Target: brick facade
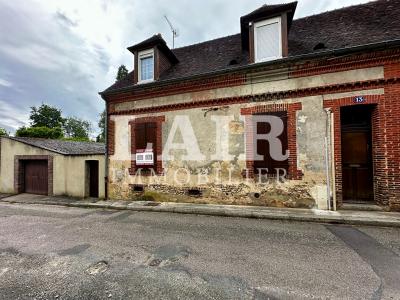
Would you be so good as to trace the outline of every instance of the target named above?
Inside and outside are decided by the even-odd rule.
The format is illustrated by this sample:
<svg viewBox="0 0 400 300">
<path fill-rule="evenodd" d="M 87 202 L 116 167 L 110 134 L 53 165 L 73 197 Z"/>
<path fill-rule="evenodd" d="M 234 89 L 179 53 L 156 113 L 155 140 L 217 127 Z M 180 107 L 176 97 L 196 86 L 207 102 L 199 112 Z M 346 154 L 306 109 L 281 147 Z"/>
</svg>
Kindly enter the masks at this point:
<svg viewBox="0 0 400 300">
<path fill-rule="evenodd" d="M 118 93 L 115 93 L 106 97 L 108 102 L 117 103 L 141 100 L 184 93 L 197 92 L 217 88 L 222 88 L 243 85 L 246 83 L 246 75 L 233 73 L 233 74 L 214 76 L 210 76 L 207 78 L 186 80 L 184 79 L 176 81 L 172 84 L 157 84 L 159 85 L 150 84 L 144 85 L 137 89 L 128 92 L 122 91 Z"/>
<path fill-rule="evenodd" d="M 114 155 L 115 151 L 115 121 L 108 118 L 107 135 L 107 154 L 110 155 Z"/>
<path fill-rule="evenodd" d="M 172 66 L 172 65 L 168 58 L 164 55 L 162 51 L 160 51 L 156 46 L 154 49 L 155 59 L 154 57 L 155 65 L 155 73 L 154 75 L 156 80 L 159 79 L 160 75 L 162 74 Z"/>
<path fill-rule="evenodd" d="M 380 132 L 378 108 L 377 108 L 384 97 L 380 95 L 367 95 L 363 104 L 354 103 L 354 97 L 351 97 L 339 99 L 324 101 L 324 108 L 331 108 L 332 112 L 334 115 L 334 158 L 336 186 L 336 195 L 339 206 L 343 203 L 342 186 L 342 149 L 341 126 L 341 107 L 357 105 L 373 105 L 375 106 L 372 113 L 373 159 L 373 163 L 375 172 L 374 177 L 374 183 L 383 179 L 379 175 L 382 168 L 381 164 L 382 162 L 379 158 L 380 153 L 384 153 L 379 138 L 381 137 Z M 376 191 L 375 198 L 380 203 L 385 204 L 379 193 L 379 189 L 375 186 Z"/>
<path fill-rule="evenodd" d="M 334 130 L 335 134 L 334 139 L 336 186 L 337 198 L 340 205 L 343 201 L 342 190 L 341 124 L 340 111 L 340 107 L 355 105 L 374 105 L 372 113 L 372 148 L 374 177 L 374 189 L 375 201 L 381 205 L 388 206 L 393 210 L 400 211 L 400 124 L 399 120 L 400 112 L 400 85 L 397 81 L 390 84 L 385 84 L 384 89 L 384 95 L 369 95 L 365 96 L 365 102 L 361 104 L 355 103 L 353 97 L 324 101 L 324 108 L 331 108 L 334 115 Z M 385 79 L 400 78 L 400 63 L 394 63 L 385 65 Z"/>
<path fill-rule="evenodd" d="M 299 87 L 293 90 L 273 91 L 267 93 L 201 100 L 157 106 L 149 104 L 147 107 L 120 111 L 114 110 L 114 104 L 132 101 L 141 101 L 152 98 L 220 88 L 232 87 L 246 84 L 248 79 L 251 74 L 268 70 L 267 66 L 241 72 L 237 71 L 228 74 L 199 79 L 188 79 L 172 83 L 161 83 L 108 95 L 109 115 L 138 115 L 139 117 L 130 123 L 132 144 L 131 153 L 135 153 L 133 134 L 135 125 L 139 122 L 157 122 L 157 155 L 161 155 L 161 127 L 165 117 L 140 117 L 151 113 L 158 113 L 197 108 L 216 107 L 233 104 L 256 105 L 241 109 L 241 114 L 247 116 L 257 113 L 286 111 L 288 115 L 289 169 L 289 178 L 295 180 L 302 180 L 303 172 L 297 168 L 296 112 L 303 109 L 301 103 L 295 103 L 269 104 L 269 102 L 332 94 L 351 92 L 358 92 L 375 89 L 384 89 L 384 95 L 366 95 L 364 105 L 373 105 L 372 119 L 374 185 L 375 201 L 381 205 L 388 206 L 393 210 L 400 210 L 400 124 L 399 120 L 400 112 L 400 50 L 364 53 L 357 56 L 349 56 L 327 59 L 292 65 L 289 69 L 289 79 L 364 68 L 379 67 L 384 67 L 384 78 L 365 80 L 312 87 Z M 342 204 L 342 169 L 341 146 L 341 130 L 340 107 L 355 105 L 353 97 L 323 101 L 323 108 L 331 108 L 335 116 L 334 123 L 336 188 L 338 203 Z M 251 153 L 253 145 L 251 124 L 246 123 L 246 146 L 247 154 Z M 109 154 L 114 152 L 114 134 L 108 131 L 108 144 Z M 157 160 L 156 174 L 162 174 L 162 162 Z M 252 172 L 254 164 L 251 160 L 247 160 L 246 165 L 247 169 Z M 136 170 L 135 162 L 131 161 L 130 175 L 135 174 Z M 108 119 L 110 129 L 114 132 L 114 122 Z"/>
<path fill-rule="evenodd" d="M 122 90 L 105 96 L 108 103 L 118 103 L 134 101 L 185 93 L 196 92 L 212 89 L 238 86 L 246 84 L 249 76 L 255 74 L 266 71 L 269 72 L 279 67 L 288 67 L 289 78 L 297 78 L 307 76 L 320 75 L 328 73 L 380 66 L 398 61 L 400 54 L 400 49 L 392 49 L 392 50 L 364 53 L 357 55 L 350 55 L 343 57 L 334 58 L 316 59 L 309 62 L 293 64 L 286 66 L 265 66 L 253 67 L 248 70 L 246 69 L 225 74 L 209 76 L 205 76 L 197 78 L 176 80 L 164 83 L 136 86 L 134 90 L 126 91 Z M 292 94 L 301 93 L 306 96 L 313 92 L 314 95 L 313 89 L 286 91 Z M 377 84 L 377 82 L 369 82 L 361 83 L 353 82 L 352 84 L 356 89 L 359 85 L 372 84 Z M 329 93 L 336 89 L 336 86 L 326 86 Z M 346 85 L 338 85 L 340 89 L 345 89 Z"/>
</svg>

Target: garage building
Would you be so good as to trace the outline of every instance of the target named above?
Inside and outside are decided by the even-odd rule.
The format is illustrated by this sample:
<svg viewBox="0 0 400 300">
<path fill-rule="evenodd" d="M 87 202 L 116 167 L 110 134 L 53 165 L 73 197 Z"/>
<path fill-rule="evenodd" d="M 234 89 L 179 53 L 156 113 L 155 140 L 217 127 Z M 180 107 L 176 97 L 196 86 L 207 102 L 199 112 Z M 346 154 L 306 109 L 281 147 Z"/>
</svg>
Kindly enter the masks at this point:
<svg viewBox="0 0 400 300">
<path fill-rule="evenodd" d="M 32 138 L 10 137 L 2 137 L 0 140 L 0 193 L 16 194 L 23 193 L 28 193 L 55 196 L 68 196 L 82 198 L 90 197 L 97 198 L 105 198 L 104 172 L 105 156 L 105 148 L 104 144 L 87 142 L 78 142 Z"/>
</svg>

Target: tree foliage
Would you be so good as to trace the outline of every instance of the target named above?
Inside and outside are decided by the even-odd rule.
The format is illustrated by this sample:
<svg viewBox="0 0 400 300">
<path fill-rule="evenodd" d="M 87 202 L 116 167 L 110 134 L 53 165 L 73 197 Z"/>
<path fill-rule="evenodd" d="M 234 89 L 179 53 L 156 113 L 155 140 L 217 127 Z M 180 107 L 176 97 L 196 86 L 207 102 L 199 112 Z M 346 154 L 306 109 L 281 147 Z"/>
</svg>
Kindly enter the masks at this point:
<svg viewBox="0 0 400 300">
<path fill-rule="evenodd" d="M 62 127 L 47 128 L 49 127 L 22 127 L 17 130 L 15 135 L 18 137 L 27 137 L 38 138 L 55 139 L 59 139 L 63 138 L 63 132 L 61 128 Z"/>
<path fill-rule="evenodd" d="M 51 128 L 62 127 L 64 123 L 64 119 L 62 118 L 62 114 L 61 110 L 43 103 L 40 107 L 31 107 L 30 118 L 32 127 L 46 127 Z"/>
<path fill-rule="evenodd" d="M 92 130 L 92 127 L 90 122 L 74 117 L 67 117 L 64 122 L 64 126 L 63 126 L 66 138 L 73 139 L 77 139 L 80 141 L 84 140 L 89 141 L 89 137 Z"/>
<path fill-rule="evenodd" d="M 3 136 L 8 136 L 8 133 L 5 129 L 0 127 L 0 137 Z"/>
<path fill-rule="evenodd" d="M 116 81 L 119 81 L 126 78 L 128 74 L 128 71 L 126 67 L 124 66 L 126 65 L 122 65 L 118 68 L 118 72 L 116 77 Z"/>
<path fill-rule="evenodd" d="M 99 127 L 101 131 L 99 135 L 97 136 L 96 141 L 99 142 L 103 143 L 105 142 L 105 138 L 106 120 L 106 112 L 105 110 L 100 114 L 100 118 L 98 122 L 98 127 Z"/>
<path fill-rule="evenodd" d="M 61 109 L 45 104 L 38 107 L 31 107 L 31 111 L 30 115 L 31 125 L 30 127 L 21 127 L 16 132 L 16 136 L 21 137 L 45 138 L 50 139 L 64 139 L 80 141 L 89 141 L 90 135 L 92 131 L 92 127 L 90 122 L 74 117 L 63 118 Z"/>
</svg>

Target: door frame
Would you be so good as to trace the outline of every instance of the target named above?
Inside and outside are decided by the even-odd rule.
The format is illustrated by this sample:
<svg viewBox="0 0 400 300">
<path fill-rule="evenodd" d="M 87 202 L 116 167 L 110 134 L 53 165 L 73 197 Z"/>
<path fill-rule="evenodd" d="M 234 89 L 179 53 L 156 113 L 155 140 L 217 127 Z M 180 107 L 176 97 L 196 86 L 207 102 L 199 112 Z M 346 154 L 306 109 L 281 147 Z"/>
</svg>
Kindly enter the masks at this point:
<svg viewBox="0 0 400 300">
<path fill-rule="evenodd" d="M 100 161 L 98 160 L 85 160 L 85 198 L 91 198 L 89 197 L 95 198 L 99 198 L 100 194 Z M 90 166 L 94 163 L 96 163 L 97 167 L 97 181 L 96 179 L 97 185 L 97 197 L 93 197 L 89 194 L 91 194 L 91 170 L 92 166 Z"/>
<path fill-rule="evenodd" d="M 47 161 L 48 183 L 48 196 L 53 196 L 53 156 L 49 155 L 14 155 L 14 191 L 19 194 L 24 192 L 25 184 L 25 169 L 24 162 L 29 161 L 36 160 Z"/>
<path fill-rule="evenodd" d="M 375 202 L 374 193 L 374 188 L 373 184 L 374 180 L 373 153 L 372 120 L 372 113 L 375 108 L 375 105 L 356 105 L 354 106 L 345 106 L 341 107 L 341 117 L 345 110 L 358 107 L 365 108 L 366 113 L 365 117 L 369 118 L 367 126 L 361 126 L 353 127 L 357 124 L 352 124 L 352 126 L 344 126 L 342 117 L 341 120 L 341 128 L 340 126 L 342 142 L 341 146 L 342 166 L 342 182 L 343 202 L 348 203 L 366 204 L 370 204 Z M 345 169 L 348 170 L 349 166 L 345 166 L 344 155 L 346 147 L 343 143 L 344 135 L 349 133 L 362 133 L 367 134 L 367 140 L 366 142 L 369 146 L 367 157 L 367 162 L 364 167 L 368 169 L 368 185 L 371 184 L 370 195 L 373 197 L 369 199 L 345 199 L 345 184 L 343 183 L 345 180 Z M 351 178 L 354 182 L 354 168 L 350 168 L 352 173 Z M 351 111 L 353 115 L 356 112 Z"/>
<path fill-rule="evenodd" d="M 378 177 L 377 170 L 379 170 L 379 159 L 380 149 L 379 143 L 376 142 L 380 133 L 379 115 L 380 111 L 380 107 L 379 103 L 382 101 L 384 96 L 379 94 L 375 95 L 368 95 L 366 94 L 361 97 L 364 100 L 360 103 L 360 99 L 357 95 L 350 97 L 334 99 L 324 100 L 324 108 L 332 111 L 334 120 L 332 125 L 334 128 L 334 134 L 333 138 L 334 148 L 334 157 L 333 155 L 335 170 L 336 196 L 338 207 L 343 206 L 343 189 L 342 156 L 342 150 L 341 117 L 341 107 L 360 105 L 368 105 L 372 107 L 371 118 L 372 144 L 372 161 L 373 183 L 373 200 L 369 203 L 381 204 L 379 197 L 380 195 L 377 189 Z"/>
</svg>

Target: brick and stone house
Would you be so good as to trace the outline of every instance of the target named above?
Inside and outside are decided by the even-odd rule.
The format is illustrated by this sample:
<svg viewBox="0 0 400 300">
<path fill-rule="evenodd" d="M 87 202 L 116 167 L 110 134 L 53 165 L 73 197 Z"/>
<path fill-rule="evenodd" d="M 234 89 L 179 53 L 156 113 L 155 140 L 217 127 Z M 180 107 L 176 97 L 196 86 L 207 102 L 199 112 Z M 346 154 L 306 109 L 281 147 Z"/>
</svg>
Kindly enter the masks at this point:
<svg viewBox="0 0 400 300">
<path fill-rule="evenodd" d="M 333 205 L 340 208 L 344 202 L 374 203 L 393 210 L 400 210 L 400 11 L 400 0 L 379 0 L 365 4 L 348 7 L 299 19 L 294 19 L 297 3 L 266 5 L 240 18 L 241 33 L 172 50 L 160 35 L 156 35 L 127 49 L 134 55 L 134 69 L 124 80 L 117 82 L 100 94 L 106 102 L 108 131 L 107 148 L 108 197 L 112 199 L 131 199 L 143 192 L 157 200 L 167 200 L 257 205 L 329 208 Z M 272 142 L 264 138 L 274 130 L 271 121 L 277 117 L 283 125 L 277 137 L 286 156 L 279 160 L 272 159 Z M 253 120 L 260 116 L 265 117 L 267 121 L 259 123 Z M 281 179 L 278 171 L 282 171 L 286 180 Z M 253 159 L 257 153 L 261 158 Z"/>
</svg>

